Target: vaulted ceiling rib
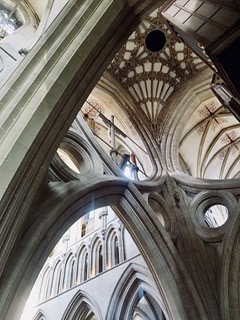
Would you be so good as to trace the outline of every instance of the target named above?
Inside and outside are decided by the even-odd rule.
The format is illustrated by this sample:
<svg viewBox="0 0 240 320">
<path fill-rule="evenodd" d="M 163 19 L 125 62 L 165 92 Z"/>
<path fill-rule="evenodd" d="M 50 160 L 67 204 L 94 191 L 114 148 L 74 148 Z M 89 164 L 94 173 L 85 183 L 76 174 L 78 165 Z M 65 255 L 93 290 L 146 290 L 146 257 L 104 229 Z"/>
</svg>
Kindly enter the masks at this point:
<svg viewBox="0 0 240 320">
<path fill-rule="evenodd" d="M 160 121 L 160 113 L 166 104 L 166 102 L 173 92 L 178 87 L 188 78 L 199 70 L 205 67 L 204 63 L 190 50 L 182 43 L 178 42 L 164 22 L 159 10 L 155 10 L 152 14 L 143 20 L 142 22 L 129 38 L 124 46 L 120 50 L 110 65 L 108 69 L 115 78 L 132 96 L 135 100 L 137 104 L 144 112 L 147 118 L 151 121 L 153 128 L 158 128 Z M 150 51 L 146 46 L 146 38 L 153 30 L 160 30 L 166 36 L 166 44 L 161 50 L 154 52 Z"/>
</svg>

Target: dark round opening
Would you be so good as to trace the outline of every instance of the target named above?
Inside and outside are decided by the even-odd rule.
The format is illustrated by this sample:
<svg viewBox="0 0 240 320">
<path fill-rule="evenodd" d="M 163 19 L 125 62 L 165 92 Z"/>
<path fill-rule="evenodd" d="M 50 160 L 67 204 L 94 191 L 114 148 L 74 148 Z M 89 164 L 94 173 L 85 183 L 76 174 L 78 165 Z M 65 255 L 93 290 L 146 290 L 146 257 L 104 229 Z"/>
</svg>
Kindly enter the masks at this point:
<svg viewBox="0 0 240 320">
<path fill-rule="evenodd" d="M 157 52 L 161 50 L 165 45 L 166 41 L 166 37 L 164 33 L 160 30 L 155 29 L 148 33 L 147 37 L 146 35 L 145 44 L 147 49 L 152 52 Z"/>
</svg>

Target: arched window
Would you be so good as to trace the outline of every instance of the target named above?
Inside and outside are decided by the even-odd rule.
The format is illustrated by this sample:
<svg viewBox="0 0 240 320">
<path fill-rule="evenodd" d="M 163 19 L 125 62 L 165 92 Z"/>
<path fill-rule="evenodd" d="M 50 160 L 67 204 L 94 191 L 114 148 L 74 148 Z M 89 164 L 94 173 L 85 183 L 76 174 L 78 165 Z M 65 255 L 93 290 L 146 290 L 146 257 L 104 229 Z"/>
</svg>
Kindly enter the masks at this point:
<svg viewBox="0 0 240 320">
<path fill-rule="evenodd" d="M 102 244 L 99 248 L 98 257 L 98 271 L 100 274 L 103 270 L 103 253 Z"/>
<path fill-rule="evenodd" d="M 91 277 L 92 277 L 100 273 L 105 269 L 104 262 L 103 254 L 104 254 L 101 240 L 98 236 L 94 238 L 92 242 L 91 259 Z"/>
<path fill-rule="evenodd" d="M 106 238 L 106 249 L 107 261 L 106 259 L 107 269 L 113 267 L 121 262 L 121 253 L 123 249 L 122 246 L 119 241 L 119 236 L 117 235 L 116 228 L 114 227 L 112 227 L 109 229 L 108 230 Z"/>
<path fill-rule="evenodd" d="M 77 269 L 76 274 L 76 283 L 77 285 L 88 279 L 89 271 L 89 257 L 87 248 L 85 244 L 83 244 L 80 249 L 77 261 L 77 266 L 76 264 L 75 269 Z"/>
<path fill-rule="evenodd" d="M 86 234 L 86 223 L 82 223 L 81 228 L 81 237 L 84 237 Z"/>
<path fill-rule="evenodd" d="M 83 281 L 86 281 L 88 278 L 88 253 L 86 253 L 84 261 L 84 265 L 83 276 Z"/>
<path fill-rule="evenodd" d="M 56 294 L 59 294 L 61 291 L 61 287 L 62 273 L 62 268 L 59 273 L 59 276 L 57 280 L 57 287 Z"/>
<path fill-rule="evenodd" d="M 119 264 L 120 260 L 119 249 L 119 242 L 117 236 L 114 238 L 114 261 L 115 265 Z"/>
<path fill-rule="evenodd" d="M 53 275 L 53 279 L 51 291 L 51 296 L 54 296 L 62 292 L 62 262 L 59 260 L 56 264 L 54 268 Z"/>
<path fill-rule="evenodd" d="M 70 253 L 67 259 L 65 267 L 64 282 L 64 290 L 67 290 L 75 285 L 75 261 L 74 257 L 72 253 Z"/>
<path fill-rule="evenodd" d="M 74 262 L 73 260 L 72 265 L 70 276 L 70 288 L 74 287 L 76 283 L 75 282 L 76 277 L 75 276 L 75 260 Z"/>
<path fill-rule="evenodd" d="M 49 266 L 45 271 L 43 275 L 41 287 L 40 289 L 39 300 L 40 303 L 48 299 L 49 299 L 51 293 L 52 279 L 52 272 Z"/>
</svg>

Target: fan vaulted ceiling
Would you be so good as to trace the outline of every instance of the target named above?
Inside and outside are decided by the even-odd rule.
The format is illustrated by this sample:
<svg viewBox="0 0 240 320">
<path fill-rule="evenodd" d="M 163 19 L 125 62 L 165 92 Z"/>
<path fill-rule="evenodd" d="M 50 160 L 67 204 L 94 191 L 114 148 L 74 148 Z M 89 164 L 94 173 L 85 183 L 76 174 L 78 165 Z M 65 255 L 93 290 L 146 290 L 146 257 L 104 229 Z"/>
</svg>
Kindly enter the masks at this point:
<svg viewBox="0 0 240 320">
<path fill-rule="evenodd" d="M 163 112 L 165 107 L 171 108 L 170 99 L 181 87 L 185 82 L 207 66 L 174 35 L 161 15 L 161 7 L 145 18 L 131 35 L 116 55 L 107 70 L 123 89 L 135 101 L 135 105 L 140 109 L 145 118 L 156 138 L 161 130 Z M 214 97 L 191 107 L 194 111 L 187 120 L 182 135 L 178 151 L 185 168 L 193 176 L 202 178 L 225 179 L 239 177 L 240 173 L 239 162 L 240 138 L 240 128 L 238 122 L 224 106 Z M 161 50 L 154 51 L 146 47 L 146 38 L 153 30 L 160 30 L 166 36 L 166 43 Z M 98 92 L 89 98 L 93 104 L 102 106 L 102 111 L 109 119 L 113 100 L 103 99 L 103 95 Z M 48 1 L 31 0 L 29 2 L 40 20 L 46 20 L 42 16 L 50 14 L 46 9 Z M 53 2 L 56 13 L 66 4 L 67 0 Z M 116 123 L 123 131 L 128 133 L 126 128 L 115 118 Z M 2 1 L 2 5 L 8 4 L 14 6 L 15 1 Z M 94 128 L 100 132 L 97 133 L 101 136 L 101 125 Z M 146 148 L 139 142 L 145 153 Z M 130 120 L 127 124 L 129 128 Z M 130 149 L 131 144 L 127 144 Z"/>
<path fill-rule="evenodd" d="M 206 66 L 196 55 L 174 36 L 163 20 L 160 10 L 156 10 L 146 18 L 142 22 L 129 38 L 124 46 L 120 50 L 110 65 L 108 69 L 114 76 L 134 98 L 139 107 L 141 107 L 147 118 L 151 121 L 153 128 L 159 127 L 160 113 L 167 100 L 182 83 L 188 78 Z M 155 52 L 148 50 L 145 43 L 146 36 L 152 31 L 157 29 L 162 31 L 166 37 L 166 43 L 163 49 Z"/>
<path fill-rule="evenodd" d="M 132 97 L 135 101 L 137 106 L 142 109 L 147 119 L 151 122 L 153 130 L 157 133 L 161 128 L 161 117 L 163 110 L 171 96 L 189 79 L 195 74 L 207 67 L 195 54 L 174 36 L 162 17 L 160 8 L 148 16 L 142 22 L 132 34 L 116 55 L 111 64 L 109 65 L 108 70 L 118 82 Z M 212 179 L 225 179 L 239 177 L 240 173 L 239 162 L 240 138 L 240 127 L 238 122 L 227 109 L 223 107 L 219 101 L 212 95 L 212 98 L 201 102 L 200 104 L 191 107 L 194 111 L 189 119 L 188 117 L 182 136 L 179 148 L 179 154 L 185 165 L 185 169 L 192 175 L 196 177 Z M 152 30 L 160 30 L 166 35 L 166 43 L 163 49 L 156 52 L 149 51 L 146 45 L 146 37 Z"/>
</svg>

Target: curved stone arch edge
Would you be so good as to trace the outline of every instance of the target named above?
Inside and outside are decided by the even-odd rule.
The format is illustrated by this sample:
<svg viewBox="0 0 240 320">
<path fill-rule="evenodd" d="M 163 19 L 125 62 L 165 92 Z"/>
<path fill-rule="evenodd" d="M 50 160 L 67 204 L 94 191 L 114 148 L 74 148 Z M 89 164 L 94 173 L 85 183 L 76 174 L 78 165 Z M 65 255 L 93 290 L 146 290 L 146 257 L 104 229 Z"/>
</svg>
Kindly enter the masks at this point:
<svg viewBox="0 0 240 320">
<path fill-rule="evenodd" d="M 239 296 L 239 285 L 240 251 L 239 249 L 240 245 L 240 220 L 239 197 L 240 192 L 239 183 L 240 179 L 218 180 L 211 180 L 196 178 L 185 175 L 173 174 L 172 176 L 181 187 L 187 192 L 191 192 L 199 196 L 195 196 L 196 200 L 208 191 L 210 198 L 212 193 L 213 194 L 217 193 L 221 195 L 229 196 L 231 203 L 230 208 L 234 210 L 230 225 L 228 225 L 228 229 L 222 240 L 221 247 L 220 246 L 221 253 L 219 259 L 219 270 L 217 276 L 219 280 L 218 283 L 218 291 L 221 311 L 224 319 L 239 319 L 239 303 L 237 300 Z"/>
<path fill-rule="evenodd" d="M 240 188 L 239 186 L 240 178 L 230 179 L 204 179 L 191 176 L 182 173 L 175 174 L 177 173 L 170 173 L 170 175 L 176 182 L 176 183 L 182 187 L 184 191 L 189 192 L 196 194 L 202 191 L 206 191 L 219 190 L 223 191 L 225 190 L 230 192 L 234 195 L 239 195 L 240 193 Z"/>
<path fill-rule="evenodd" d="M 199 236 L 201 238 L 206 242 L 210 241 L 222 241 L 223 236 L 229 232 L 232 225 L 236 216 L 236 212 L 238 207 L 237 202 L 234 196 L 231 192 L 223 190 L 205 190 L 207 191 L 202 191 L 197 194 L 193 199 L 190 204 L 190 212 L 193 223 L 195 227 L 196 232 Z M 201 218 L 206 210 L 206 209 L 215 204 L 220 204 L 226 207 L 228 211 L 228 216 L 227 220 L 223 225 L 216 228 L 210 228 L 205 226 Z"/>
<path fill-rule="evenodd" d="M 47 317 L 44 311 L 40 309 L 39 309 L 33 318 L 33 320 L 47 320 Z"/>
<path fill-rule="evenodd" d="M 230 319 L 237 320 L 239 317 L 239 282 L 240 278 L 239 274 L 240 262 L 240 211 L 239 208 L 237 214 L 231 230 L 225 240 L 223 247 L 221 258 L 219 262 L 220 266 L 219 279 L 219 285 L 218 289 L 220 298 L 220 306 L 223 315 L 223 319 Z"/>
<path fill-rule="evenodd" d="M 11 309 L 18 313 L 21 308 L 20 303 L 24 304 L 26 297 L 22 292 L 30 291 L 35 280 L 50 251 L 65 231 L 91 207 L 94 198 L 96 208 L 107 204 L 115 206 L 118 214 L 138 246 L 152 274 L 158 288 L 171 313 L 170 319 L 187 319 L 192 316 L 206 315 L 199 297 L 193 284 L 170 238 L 152 211 L 133 184 L 125 179 L 106 176 L 102 177 L 86 177 L 79 181 L 73 181 L 66 183 L 52 183 L 46 196 L 37 210 L 37 219 L 25 233 L 19 244 L 21 250 L 17 249 L 12 254 L 12 258 L 16 262 L 11 264 L 11 271 L 14 277 L 7 277 L 5 284 L 9 289 L 0 302 L 7 309 L 11 302 Z M 185 309 L 186 301 L 190 301 L 196 308 Z M 4 305 L 4 297 L 7 302 L 7 306 Z M 29 274 L 28 279 L 22 275 Z M 15 319 L 12 315 L 11 319 Z"/>
<path fill-rule="evenodd" d="M 101 312 L 94 298 L 89 295 L 89 294 L 82 290 L 79 290 L 74 296 L 71 300 L 66 309 L 62 317 L 62 320 L 75 319 L 75 318 L 79 312 L 81 307 L 82 307 L 83 309 L 84 305 L 90 309 L 99 320 L 103 320 Z"/>
<path fill-rule="evenodd" d="M 123 274 L 122 274 L 114 288 L 107 312 L 107 319 L 121 319 L 122 311 L 127 312 L 126 319 L 130 319 L 131 315 L 131 312 L 138 302 L 139 294 L 139 290 L 143 290 L 148 295 L 152 298 L 149 300 L 154 300 L 154 304 L 158 303 L 157 309 L 153 308 L 154 312 L 160 308 L 166 312 L 168 312 L 160 296 L 155 283 L 149 271 L 146 267 L 142 266 L 137 263 L 130 262 L 126 267 Z M 129 290 L 131 290 L 131 294 L 129 297 Z M 128 305 L 125 304 L 128 303 Z"/>
<path fill-rule="evenodd" d="M 66 85 L 69 89 L 71 82 L 71 89 L 70 105 L 63 106 L 70 94 L 70 92 L 62 94 L 58 91 L 57 95 L 52 95 L 48 92 L 43 100 L 41 100 L 42 108 L 35 106 L 35 112 L 28 103 L 24 103 L 24 107 L 29 117 L 29 122 L 26 126 L 26 118 L 24 121 L 23 130 L 21 134 L 18 129 L 18 125 L 12 125 L 11 128 L 17 129 L 19 136 L 19 142 L 17 139 L 11 149 L 10 144 L 6 141 L 7 152 L 3 151 L 3 155 L 4 164 L 0 168 L 2 178 L 0 188 L 1 205 L 2 209 L 2 216 L 6 224 L 11 221 L 11 230 L 7 233 L 8 227 L 4 227 L 3 231 L 1 235 L 2 241 L 11 236 L 14 239 L 21 226 L 25 216 L 24 212 L 28 211 L 29 198 L 33 199 L 41 183 L 43 173 L 46 171 L 51 159 L 63 137 L 63 132 L 66 132 L 80 107 L 81 101 L 85 99 L 104 69 L 103 61 L 107 63 L 106 57 L 113 53 L 119 45 L 114 39 L 122 37 L 123 32 L 122 28 L 118 28 L 114 36 L 110 37 L 108 29 L 105 41 L 110 40 L 108 46 L 103 46 L 102 42 L 98 44 L 94 50 L 95 54 L 97 50 L 101 57 L 92 63 L 91 68 L 92 72 L 89 71 L 90 58 L 86 59 L 79 69 L 71 72 L 72 77 Z M 39 57 L 45 52 L 43 41 L 37 44 L 34 49 L 22 63 L 11 78 L 7 81 L 10 87 L 23 88 L 22 84 L 26 79 L 29 74 L 24 68 L 28 66 L 28 62 L 41 50 Z M 129 8 L 126 1 L 118 1 L 116 0 L 113 7 L 120 10 L 115 10 L 116 18 L 111 24 L 111 28 L 117 28 L 119 23 L 128 15 L 132 27 L 137 23 L 138 18 Z M 12 245 L 6 243 L 4 251 L 4 255 L 0 255 L 2 270 L 13 248 L 14 241 L 11 241 Z M 83 77 L 88 77 L 87 81 L 81 81 L 81 90 L 75 90 L 80 82 L 79 77 Z M 4 161 L 8 151 L 15 163 Z M 51 88 L 56 89 L 62 88 L 62 84 L 59 88 L 59 81 L 55 81 Z M 51 100 L 52 109 L 47 111 L 48 107 L 48 98 Z M 66 70 L 64 68 L 60 76 L 64 78 Z M 4 96 L 9 86 L 5 86 L 6 90 L 5 89 L 1 92 Z M 73 60 L 79 60 L 78 53 Z M 53 96 L 55 99 L 56 105 L 53 104 Z M 72 59 L 68 65 L 70 70 Z M 19 210 L 11 210 L 15 206 Z M 20 82 L 19 74 L 23 75 Z M 49 82 L 51 77 L 47 72 Z M 48 35 L 52 36 L 51 29 Z M 88 38 L 86 45 L 91 41 Z M 14 106 L 10 100 L 11 108 Z M 20 93 L 25 94 L 25 89 Z M 44 109 L 44 117 L 41 116 Z M 153 6 L 155 1 L 151 1 Z M 36 59 L 38 62 L 42 59 Z M 10 138 L 14 135 L 8 135 Z M 124 7 L 122 9 L 121 2 Z M 39 81 L 42 81 L 40 76 Z M 36 99 L 35 92 L 34 99 Z"/>
</svg>

